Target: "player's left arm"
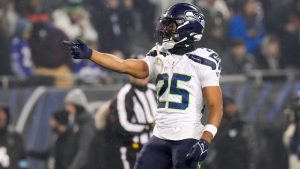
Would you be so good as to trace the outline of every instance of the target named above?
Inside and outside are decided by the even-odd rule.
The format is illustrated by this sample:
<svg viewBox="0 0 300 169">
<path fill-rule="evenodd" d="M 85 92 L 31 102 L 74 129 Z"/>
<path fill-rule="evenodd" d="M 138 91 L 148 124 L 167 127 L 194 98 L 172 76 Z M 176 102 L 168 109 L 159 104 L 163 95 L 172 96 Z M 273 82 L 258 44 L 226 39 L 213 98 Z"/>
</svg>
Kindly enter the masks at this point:
<svg viewBox="0 0 300 169">
<path fill-rule="evenodd" d="M 201 138 L 197 143 L 192 146 L 187 155 L 187 161 L 203 161 L 206 157 L 208 153 L 209 145 L 216 134 L 222 118 L 223 113 L 222 108 L 223 107 L 222 102 L 222 94 L 221 89 L 219 85 L 220 74 L 221 70 L 220 65 L 220 60 L 217 53 L 216 53 L 211 50 L 207 50 L 208 53 L 207 62 L 200 63 L 206 66 L 206 70 L 199 72 L 199 76 L 202 86 L 202 93 L 205 101 L 206 106 L 208 106 L 209 112 L 208 119 L 203 131 Z"/>
<path fill-rule="evenodd" d="M 209 111 L 208 119 L 207 120 L 207 124 L 201 138 L 204 139 L 210 143 L 216 133 L 216 130 L 219 126 L 222 118 L 223 112 L 222 107 L 222 95 L 221 88 L 218 86 L 208 86 L 210 87 L 205 87 L 202 89 L 204 98 L 208 107 Z"/>
<path fill-rule="evenodd" d="M 211 142 L 214 136 L 217 132 L 217 128 L 219 127 L 222 117 L 223 113 L 222 108 L 222 95 L 221 88 L 217 85 L 215 86 L 207 86 L 202 88 L 203 94 L 203 96 L 209 109 L 209 113 L 207 122 L 204 128 L 204 131 L 202 135 L 200 140 L 195 144 L 193 145 L 186 156 L 187 162 L 196 161 L 203 161 L 207 157 L 209 145 Z"/>
</svg>

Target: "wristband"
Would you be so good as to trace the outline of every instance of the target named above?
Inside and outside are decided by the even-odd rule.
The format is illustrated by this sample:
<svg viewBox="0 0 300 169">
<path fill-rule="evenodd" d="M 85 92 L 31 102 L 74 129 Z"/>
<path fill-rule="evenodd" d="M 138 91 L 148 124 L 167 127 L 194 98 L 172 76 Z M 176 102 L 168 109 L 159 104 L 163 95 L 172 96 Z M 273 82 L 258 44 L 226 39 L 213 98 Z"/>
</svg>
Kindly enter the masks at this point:
<svg viewBox="0 0 300 169">
<path fill-rule="evenodd" d="M 217 131 L 217 127 L 213 126 L 215 125 L 210 124 L 206 124 L 203 131 L 207 131 L 211 133 L 213 136 L 214 137 L 216 135 Z"/>
</svg>

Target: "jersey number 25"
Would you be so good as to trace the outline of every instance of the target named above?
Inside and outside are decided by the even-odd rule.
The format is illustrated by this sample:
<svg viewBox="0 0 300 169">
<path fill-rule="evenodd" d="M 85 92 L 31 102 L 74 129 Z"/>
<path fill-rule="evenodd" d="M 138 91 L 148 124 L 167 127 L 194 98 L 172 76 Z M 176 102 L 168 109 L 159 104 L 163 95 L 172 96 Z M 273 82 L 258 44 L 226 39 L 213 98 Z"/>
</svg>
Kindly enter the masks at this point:
<svg viewBox="0 0 300 169">
<path fill-rule="evenodd" d="M 187 90 L 180 88 L 177 86 L 177 82 L 180 81 L 186 82 L 190 81 L 191 77 L 191 76 L 186 75 L 182 74 L 174 73 L 172 77 L 170 78 L 168 74 L 159 74 L 156 79 L 156 84 L 157 86 L 158 82 L 162 81 L 162 87 L 157 91 L 158 99 L 158 108 L 165 108 L 185 110 L 188 106 L 189 102 L 189 93 Z M 166 100 L 161 100 L 161 96 L 166 92 L 169 87 L 169 93 L 166 94 L 169 94 L 181 96 L 181 102 L 174 102 Z"/>
</svg>

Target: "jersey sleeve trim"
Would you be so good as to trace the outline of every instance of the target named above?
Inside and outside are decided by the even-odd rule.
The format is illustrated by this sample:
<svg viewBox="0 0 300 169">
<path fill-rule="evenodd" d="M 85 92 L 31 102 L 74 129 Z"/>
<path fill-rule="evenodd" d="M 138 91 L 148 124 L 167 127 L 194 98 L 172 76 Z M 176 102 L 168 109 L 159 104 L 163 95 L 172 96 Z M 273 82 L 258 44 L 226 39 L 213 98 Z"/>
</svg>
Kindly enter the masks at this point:
<svg viewBox="0 0 300 169">
<path fill-rule="evenodd" d="M 219 81 L 220 75 L 220 71 L 218 70 L 211 70 L 207 69 L 204 73 L 202 77 L 202 81 L 201 84 L 202 88 L 212 86 L 220 86 Z"/>
</svg>

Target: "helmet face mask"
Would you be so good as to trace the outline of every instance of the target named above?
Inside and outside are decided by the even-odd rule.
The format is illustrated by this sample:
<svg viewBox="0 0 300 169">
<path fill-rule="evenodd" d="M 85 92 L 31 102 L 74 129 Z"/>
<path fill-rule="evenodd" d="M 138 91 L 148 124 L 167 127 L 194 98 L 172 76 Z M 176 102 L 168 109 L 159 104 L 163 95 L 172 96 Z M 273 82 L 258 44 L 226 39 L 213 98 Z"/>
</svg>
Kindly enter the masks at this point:
<svg viewBox="0 0 300 169">
<path fill-rule="evenodd" d="M 159 22 L 156 31 L 156 37 L 157 43 L 161 45 L 166 49 L 171 49 L 175 47 L 187 47 L 194 43 L 195 41 L 199 41 L 201 39 L 204 28 L 205 23 L 203 14 L 200 9 L 193 5 L 185 3 L 180 3 L 172 6 L 168 9 L 166 11 L 159 20 Z"/>
<path fill-rule="evenodd" d="M 159 24 L 157 30 L 158 38 L 162 38 L 158 40 L 161 41 L 162 43 L 162 41 L 167 39 L 171 39 L 173 34 L 176 30 L 176 25 L 173 21 L 172 19 L 166 18 L 162 18 L 161 20 L 160 18 Z"/>
<path fill-rule="evenodd" d="M 156 39 L 159 44 L 164 46 L 165 49 L 169 49 L 174 47 L 176 40 L 173 35 L 176 33 L 177 26 L 173 19 L 169 18 L 160 18 L 159 23 L 156 30 Z"/>
</svg>

